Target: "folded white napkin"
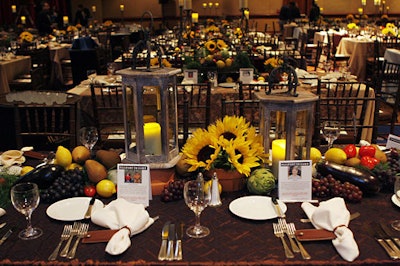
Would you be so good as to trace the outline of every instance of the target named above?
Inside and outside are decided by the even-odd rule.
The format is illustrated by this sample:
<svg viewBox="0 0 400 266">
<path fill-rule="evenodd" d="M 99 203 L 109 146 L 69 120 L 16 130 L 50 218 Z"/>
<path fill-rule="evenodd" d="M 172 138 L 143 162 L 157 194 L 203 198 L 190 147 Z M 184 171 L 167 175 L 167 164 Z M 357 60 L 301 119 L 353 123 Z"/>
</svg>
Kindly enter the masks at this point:
<svg viewBox="0 0 400 266">
<path fill-rule="evenodd" d="M 149 215 L 142 204 L 131 203 L 124 199 L 119 198 L 113 201 L 101 209 L 96 208 L 96 209 L 91 216 L 91 221 L 98 225 L 112 229 L 121 229 L 111 237 L 107 245 L 105 251 L 112 255 L 118 255 L 124 252 L 130 247 L 131 243 L 130 237 L 141 232 L 150 226 L 154 221 Z"/>
<path fill-rule="evenodd" d="M 25 157 L 23 156 L 23 152 L 18 150 L 10 150 L 6 151 L 0 155 L 0 162 L 4 167 L 8 167 L 14 164 L 19 165 L 20 165 L 25 162 Z"/>
<path fill-rule="evenodd" d="M 334 246 L 343 259 L 350 262 L 354 260 L 358 257 L 359 253 L 358 245 L 355 241 L 352 231 L 347 227 L 350 220 L 350 213 L 347 209 L 343 198 L 336 197 L 320 203 L 319 208 L 307 202 L 302 203 L 301 207 L 311 221 L 315 228 L 320 229 L 324 229 L 335 232 L 336 239 L 332 240 Z"/>
<path fill-rule="evenodd" d="M 6 214 L 6 211 L 2 208 L 0 208 L 0 217 Z"/>
</svg>

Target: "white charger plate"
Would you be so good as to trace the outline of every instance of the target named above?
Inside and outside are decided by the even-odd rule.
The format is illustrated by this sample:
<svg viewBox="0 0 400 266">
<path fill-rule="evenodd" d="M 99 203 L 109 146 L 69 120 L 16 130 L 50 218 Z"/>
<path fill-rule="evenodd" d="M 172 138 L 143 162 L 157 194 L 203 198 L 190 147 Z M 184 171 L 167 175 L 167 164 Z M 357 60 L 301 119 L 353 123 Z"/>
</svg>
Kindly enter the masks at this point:
<svg viewBox="0 0 400 266">
<path fill-rule="evenodd" d="M 397 206 L 400 207 L 400 201 L 397 197 L 396 194 L 393 194 L 391 198 L 392 202 Z"/>
<path fill-rule="evenodd" d="M 71 221 L 82 220 L 88 208 L 91 197 L 74 197 L 58 201 L 49 206 L 46 211 L 47 215 L 52 218 L 57 220 L 64 221 Z M 100 200 L 96 199 L 92 209 L 92 213 L 96 208 L 103 208 L 104 204 Z"/>
<path fill-rule="evenodd" d="M 219 87 L 228 88 L 232 88 L 236 87 L 236 83 L 232 83 L 226 82 L 224 83 L 219 83 L 218 85 Z"/>
<path fill-rule="evenodd" d="M 232 213 L 242 218 L 254 220 L 266 220 L 276 218 L 277 214 L 274 207 L 272 203 L 271 197 L 265 196 L 247 196 L 236 199 L 230 203 L 229 208 Z M 288 207 L 282 201 L 278 200 L 278 203 L 281 208 L 282 212 L 285 213 Z"/>
</svg>

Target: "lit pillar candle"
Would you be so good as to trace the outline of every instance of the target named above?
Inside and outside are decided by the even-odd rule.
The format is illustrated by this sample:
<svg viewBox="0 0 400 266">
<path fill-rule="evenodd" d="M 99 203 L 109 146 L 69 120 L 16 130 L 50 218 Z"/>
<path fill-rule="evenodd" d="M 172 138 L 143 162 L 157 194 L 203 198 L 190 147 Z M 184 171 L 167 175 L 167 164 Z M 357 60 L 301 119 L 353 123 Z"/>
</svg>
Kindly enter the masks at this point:
<svg viewBox="0 0 400 266">
<path fill-rule="evenodd" d="M 92 7 L 92 12 L 96 12 L 96 6 L 94 4 Z"/>
<path fill-rule="evenodd" d="M 244 10 L 244 15 L 248 21 L 249 18 L 249 10 Z"/>
<path fill-rule="evenodd" d="M 159 155 L 162 153 L 161 138 L 161 127 L 159 123 L 153 122 L 149 122 L 151 123 L 145 123 L 144 126 L 144 143 L 145 153 L 151 155 Z"/>
<path fill-rule="evenodd" d="M 123 12 L 124 10 L 124 5 L 122 3 L 120 6 L 120 11 Z"/>
<path fill-rule="evenodd" d="M 184 0 L 184 9 L 187 10 L 191 10 L 192 8 L 192 1 L 190 0 Z"/>
<path fill-rule="evenodd" d="M 213 4 L 214 3 L 210 2 L 208 4 L 209 8 L 212 8 Z"/>
<path fill-rule="evenodd" d="M 66 25 L 69 23 L 69 19 L 68 16 L 63 16 L 63 24 Z"/>
<path fill-rule="evenodd" d="M 363 13 L 363 8 L 358 8 L 358 11 L 361 16 Z"/>
<path fill-rule="evenodd" d="M 205 3 L 202 4 L 204 9 L 208 8 L 207 7 L 207 3 L 203 2 Z"/>
<path fill-rule="evenodd" d="M 192 13 L 192 22 L 194 23 L 198 23 L 198 15 L 200 14 L 196 13 Z"/>
<path fill-rule="evenodd" d="M 22 24 L 26 24 L 26 17 L 25 16 L 21 16 L 21 22 Z"/>
<path fill-rule="evenodd" d="M 284 160 L 285 160 L 286 148 L 286 140 L 284 139 L 277 139 L 272 141 L 272 171 L 276 179 L 277 178 L 278 178 L 279 165 L 279 161 Z"/>
<path fill-rule="evenodd" d="M 366 0 L 361 0 L 361 4 L 364 6 L 366 6 Z"/>
<path fill-rule="evenodd" d="M 16 13 L 16 5 L 12 5 L 11 8 L 12 9 L 12 13 Z"/>
<path fill-rule="evenodd" d="M 179 6 L 182 7 L 183 5 L 184 0 L 179 0 Z"/>
<path fill-rule="evenodd" d="M 219 8 L 219 2 L 217 2 L 213 5 L 215 5 L 215 8 Z"/>
</svg>

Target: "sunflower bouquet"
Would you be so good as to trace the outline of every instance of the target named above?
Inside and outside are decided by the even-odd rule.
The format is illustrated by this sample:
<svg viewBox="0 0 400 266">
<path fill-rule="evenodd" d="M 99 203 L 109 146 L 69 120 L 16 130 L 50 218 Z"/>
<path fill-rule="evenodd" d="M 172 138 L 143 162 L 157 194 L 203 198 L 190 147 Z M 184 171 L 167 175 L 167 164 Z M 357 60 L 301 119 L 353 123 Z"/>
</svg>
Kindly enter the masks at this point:
<svg viewBox="0 0 400 266">
<path fill-rule="evenodd" d="M 397 36 L 398 34 L 398 28 L 392 23 L 387 23 L 385 28 L 382 29 L 382 34 L 386 35 L 387 36 Z"/>
<path fill-rule="evenodd" d="M 22 44 L 24 42 L 29 43 L 33 42 L 34 38 L 33 34 L 31 34 L 31 33 L 27 31 L 23 31 L 19 36 L 19 40 Z"/>
<path fill-rule="evenodd" d="M 255 128 L 251 126 L 243 117 L 233 116 L 225 116 L 222 120 L 220 119 L 206 129 L 198 128 L 187 141 L 182 149 L 185 163 L 190 164 L 189 172 L 217 169 L 232 170 L 236 170 L 240 173 L 249 176 L 253 168 L 259 167 L 265 161 L 267 157 L 264 152 L 262 136 L 257 134 Z"/>
<path fill-rule="evenodd" d="M 283 64 L 283 60 L 281 58 L 269 57 L 264 63 L 264 68 L 267 73 L 270 73 L 273 69 L 282 65 Z"/>
</svg>

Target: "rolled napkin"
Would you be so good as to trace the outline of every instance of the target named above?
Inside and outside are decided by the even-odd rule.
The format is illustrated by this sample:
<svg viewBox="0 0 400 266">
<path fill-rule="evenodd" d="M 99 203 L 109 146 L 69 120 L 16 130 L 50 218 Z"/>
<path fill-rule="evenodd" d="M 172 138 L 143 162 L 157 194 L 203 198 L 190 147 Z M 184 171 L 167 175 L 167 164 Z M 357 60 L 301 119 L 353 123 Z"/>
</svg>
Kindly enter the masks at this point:
<svg viewBox="0 0 400 266">
<path fill-rule="evenodd" d="M 311 221 L 315 228 L 320 229 L 325 229 L 331 231 L 333 231 L 336 237 L 332 242 L 334 246 L 342 258 L 350 262 L 356 259 L 359 254 L 358 246 L 354 238 L 352 231 L 347 227 L 350 220 L 350 213 L 347 209 L 343 198 L 337 197 L 320 203 L 319 208 L 307 202 L 303 202 L 301 206 L 307 216 Z"/>
<path fill-rule="evenodd" d="M 119 255 L 128 249 L 131 245 L 130 237 L 141 232 L 150 226 L 154 221 L 149 215 L 142 204 L 131 203 L 124 199 L 120 198 L 113 201 L 101 209 L 96 209 L 91 216 L 91 221 L 96 224 L 111 229 L 121 229 L 111 237 L 106 247 L 105 251 L 112 255 Z"/>
<path fill-rule="evenodd" d="M 0 217 L 6 214 L 6 211 L 2 208 L 0 208 Z"/>
</svg>

